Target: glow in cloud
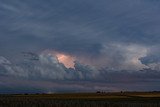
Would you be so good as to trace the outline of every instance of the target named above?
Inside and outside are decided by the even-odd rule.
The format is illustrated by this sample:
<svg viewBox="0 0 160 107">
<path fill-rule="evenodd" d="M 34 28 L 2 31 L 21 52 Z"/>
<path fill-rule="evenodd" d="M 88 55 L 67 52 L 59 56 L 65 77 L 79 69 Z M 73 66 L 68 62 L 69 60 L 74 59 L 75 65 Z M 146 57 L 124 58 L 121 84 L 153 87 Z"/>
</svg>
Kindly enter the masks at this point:
<svg viewBox="0 0 160 107">
<path fill-rule="evenodd" d="M 70 68 L 74 68 L 74 64 L 75 58 L 71 56 L 59 53 L 57 53 L 56 56 L 59 62 L 64 64 L 65 67 Z"/>
</svg>

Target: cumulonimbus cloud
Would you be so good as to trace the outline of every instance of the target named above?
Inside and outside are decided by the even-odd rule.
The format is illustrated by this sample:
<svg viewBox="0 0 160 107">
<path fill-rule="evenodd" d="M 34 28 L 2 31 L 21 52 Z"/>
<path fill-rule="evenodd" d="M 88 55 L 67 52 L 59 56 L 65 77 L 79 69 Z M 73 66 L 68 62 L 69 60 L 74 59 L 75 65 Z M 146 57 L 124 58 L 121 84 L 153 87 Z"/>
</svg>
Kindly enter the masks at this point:
<svg viewBox="0 0 160 107">
<path fill-rule="evenodd" d="M 4 1 L 0 0 L 0 14 L 1 18 L 0 27 L 0 56 L 0 76 L 8 76 L 20 78 L 24 78 L 30 80 L 35 79 L 33 80 L 65 81 L 87 81 L 109 82 L 144 81 L 158 81 L 159 69 L 159 57 L 160 29 L 159 0 L 115 0 L 117 1 L 109 0 L 92 1 L 90 0 L 54 0 L 50 1 L 40 0 L 38 2 L 34 1 L 6 0 Z M 75 63 L 72 63 L 73 68 L 66 68 L 64 64 L 57 60 L 56 55 L 50 53 L 42 53 L 46 50 L 53 50 L 73 57 Z M 20 52 L 24 52 L 22 57 Z M 154 85 L 158 90 L 158 88 Z"/>
</svg>

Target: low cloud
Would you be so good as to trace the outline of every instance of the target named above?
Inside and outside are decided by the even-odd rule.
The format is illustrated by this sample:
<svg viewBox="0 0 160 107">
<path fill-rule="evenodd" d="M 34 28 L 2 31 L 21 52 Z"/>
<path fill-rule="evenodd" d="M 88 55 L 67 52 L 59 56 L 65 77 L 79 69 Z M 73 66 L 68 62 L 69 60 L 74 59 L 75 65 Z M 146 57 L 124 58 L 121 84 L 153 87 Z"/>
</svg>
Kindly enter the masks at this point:
<svg viewBox="0 0 160 107">
<path fill-rule="evenodd" d="M 150 68 L 154 70 L 160 70 L 160 53 L 159 46 L 152 46 L 152 48 L 150 48 L 150 49 L 145 57 L 142 57 L 138 59 L 144 64 Z"/>
<path fill-rule="evenodd" d="M 80 64 L 79 62 L 75 62 L 75 66 L 74 64 L 75 69 L 73 68 L 66 68 L 63 63 L 60 63 L 57 58 L 55 54 L 54 56 L 52 53 L 43 53 L 38 56 L 39 59 L 35 61 L 36 60 L 31 60 L 30 56 L 27 61 L 27 59 L 18 62 L 21 64 L 11 63 L 10 61 L 3 57 L 0 57 L 0 66 L 3 71 L 1 69 L 1 73 L 4 75 L 8 75 L 12 76 L 21 77 L 32 79 L 36 79 L 53 80 L 80 80 L 78 79 L 86 80 L 96 78 L 96 74 L 97 74 L 96 70 L 91 67 L 87 65 Z"/>
<path fill-rule="evenodd" d="M 102 49 L 100 50 L 99 54 L 95 56 L 89 55 L 77 56 L 77 60 L 85 64 L 93 66 L 97 68 L 97 69 L 107 67 L 111 69 L 120 70 L 140 70 L 144 68 L 147 68 L 147 66 L 140 61 L 139 58 L 144 57 L 146 56 L 148 52 L 148 48 L 146 46 L 134 44 L 115 43 L 114 43 L 110 44 L 104 44 Z"/>
<path fill-rule="evenodd" d="M 144 65 L 140 63 L 143 67 L 140 69 L 135 70 L 135 67 L 132 71 L 132 69 L 119 69 L 119 67 L 122 67 L 127 64 L 122 63 L 118 65 L 114 68 L 108 66 L 98 67 L 92 65 L 88 65 L 84 63 L 77 61 L 74 62 L 74 68 L 66 68 L 64 64 L 59 62 L 57 57 L 53 53 L 49 53 L 43 52 L 40 54 L 35 54 L 37 55 L 39 59 L 35 61 L 36 60 L 30 60 L 30 58 L 20 61 L 19 60 L 20 64 L 16 63 L 13 63 L 5 58 L 1 56 L 0 58 L 0 62 L 1 74 L 15 77 L 28 78 L 26 79 L 46 80 L 50 81 L 57 80 L 66 80 L 91 81 L 98 81 L 107 82 L 111 80 L 111 82 L 117 81 L 115 82 L 121 81 L 122 83 L 124 79 L 125 83 L 129 79 L 134 81 L 138 81 L 141 79 L 143 80 L 146 75 L 149 77 L 144 80 L 150 79 L 160 73 L 159 70 L 155 70 Z M 132 56 L 128 58 L 136 57 L 136 61 L 139 61 L 139 57 L 143 55 L 134 51 L 134 49 L 130 48 L 129 49 L 129 53 L 127 49 L 126 54 L 120 52 L 119 50 L 119 54 L 122 55 L 121 62 L 124 61 L 124 63 L 128 63 L 128 67 L 130 67 L 134 65 L 132 63 L 140 64 L 138 63 L 130 61 L 130 59 L 125 59 L 124 55 L 125 56 L 130 55 Z M 130 53 L 135 52 L 133 55 Z M 145 54 L 145 50 L 143 54 L 144 56 Z M 125 80 L 125 77 L 129 77 L 127 78 Z M 108 58 L 112 58 L 111 56 Z M 104 59 L 107 61 L 109 60 Z M 138 65 L 134 66 L 137 67 L 137 66 Z M 125 49 L 126 51 L 126 46 Z M 97 62 L 98 64 L 98 59 Z"/>
<path fill-rule="evenodd" d="M 131 91 L 138 90 L 145 90 L 147 91 L 152 90 L 156 90 L 160 88 L 159 85 L 157 85 L 160 81 L 160 71 L 156 70 L 148 69 L 136 70 L 138 71 L 132 70 L 119 70 L 107 68 L 101 68 L 97 69 L 96 67 L 88 65 L 86 65 L 77 61 L 75 61 L 75 63 L 74 68 L 67 68 L 61 63 L 59 63 L 58 59 L 53 54 L 47 53 L 42 53 L 37 56 L 39 56 L 39 60 L 30 60 L 30 58 L 24 60 L 19 64 L 14 63 L 1 56 L 0 59 L 0 77 L 2 81 L 0 83 L 0 92 L 13 93 L 36 92 L 34 93 L 41 92 L 78 92 L 76 91 L 81 92 L 79 91 L 86 92 L 96 92 L 97 90 L 110 91 L 131 90 Z M 12 90 L 10 89 L 10 85 L 13 85 Z"/>
</svg>

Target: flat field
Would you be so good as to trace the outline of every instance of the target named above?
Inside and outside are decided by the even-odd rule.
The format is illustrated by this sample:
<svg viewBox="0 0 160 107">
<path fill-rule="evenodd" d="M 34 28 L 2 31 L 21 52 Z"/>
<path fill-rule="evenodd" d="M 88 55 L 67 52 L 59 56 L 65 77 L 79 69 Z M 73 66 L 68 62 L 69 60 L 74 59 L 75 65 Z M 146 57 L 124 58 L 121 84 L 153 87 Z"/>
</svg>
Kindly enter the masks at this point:
<svg viewBox="0 0 160 107">
<path fill-rule="evenodd" d="M 160 92 L 115 92 L 113 93 L 73 93 L 53 94 L 14 94 L 4 95 L 0 95 L 0 107 L 160 107 Z"/>
</svg>

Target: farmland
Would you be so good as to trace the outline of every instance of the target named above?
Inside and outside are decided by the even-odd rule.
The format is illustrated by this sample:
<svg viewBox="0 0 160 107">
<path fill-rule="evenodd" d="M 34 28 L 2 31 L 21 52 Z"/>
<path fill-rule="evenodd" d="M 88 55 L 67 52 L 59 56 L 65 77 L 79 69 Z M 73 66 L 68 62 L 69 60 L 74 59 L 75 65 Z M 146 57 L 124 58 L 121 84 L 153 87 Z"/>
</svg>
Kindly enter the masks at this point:
<svg viewBox="0 0 160 107">
<path fill-rule="evenodd" d="M 16 94 L 4 95 L 0 95 L 0 107 L 160 107 L 160 92 L 115 92 L 113 93 L 76 93 L 52 94 Z"/>
</svg>

